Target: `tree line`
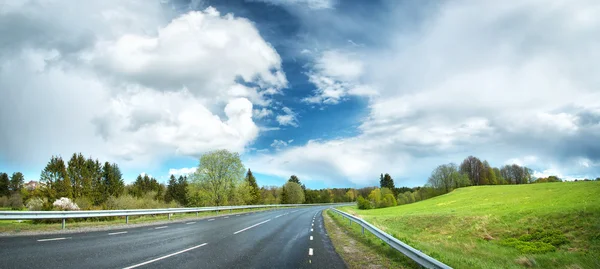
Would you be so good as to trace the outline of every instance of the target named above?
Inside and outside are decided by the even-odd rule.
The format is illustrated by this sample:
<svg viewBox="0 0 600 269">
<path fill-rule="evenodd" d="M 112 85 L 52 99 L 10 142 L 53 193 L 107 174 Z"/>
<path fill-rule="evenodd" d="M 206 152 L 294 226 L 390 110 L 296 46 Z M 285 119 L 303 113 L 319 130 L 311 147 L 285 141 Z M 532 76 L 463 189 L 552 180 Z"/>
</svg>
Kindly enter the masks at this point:
<svg viewBox="0 0 600 269">
<path fill-rule="evenodd" d="M 125 184 L 121 171 L 117 164 L 84 157 L 81 153 L 75 154 L 66 162 L 59 156 L 53 156 L 41 172 L 39 188 L 28 189 L 24 187 L 25 181 L 23 174 L 17 171 L 11 175 L 0 173 L 0 207 L 11 207 L 18 210 L 25 206 L 31 210 L 49 210 L 58 209 L 54 203 L 61 198 L 69 199 L 74 202 L 72 208 L 89 209 L 117 209 L 156 208 L 190 206 L 213 206 L 259 204 L 284 204 L 358 202 L 359 207 L 363 209 L 385 207 L 411 203 L 427 199 L 450 192 L 454 189 L 466 186 L 558 182 L 563 181 L 554 175 L 544 178 L 533 178 L 531 169 L 514 164 L 495 168 L 487 162 L 472 156 L 466 157 L 460 165 L 452 163 L 440 165 L 433 170 L 425 186 L 417 187 L 396 187 L 393 178 L 388 174 L 379 174 L 379 187 L 310 189 L 305 187 L 297 176 L 293 175 L 281 186 L 258 186 L 256 179 L 251 170 L 245 168 L 238 153 L 221 150 L 217 150 L 201 155 L 197 170 L 194 174 L 176 176 L 171 174 L 166 185 L 146 174 L 140 174 L 131 184 Z"/>
</svg>

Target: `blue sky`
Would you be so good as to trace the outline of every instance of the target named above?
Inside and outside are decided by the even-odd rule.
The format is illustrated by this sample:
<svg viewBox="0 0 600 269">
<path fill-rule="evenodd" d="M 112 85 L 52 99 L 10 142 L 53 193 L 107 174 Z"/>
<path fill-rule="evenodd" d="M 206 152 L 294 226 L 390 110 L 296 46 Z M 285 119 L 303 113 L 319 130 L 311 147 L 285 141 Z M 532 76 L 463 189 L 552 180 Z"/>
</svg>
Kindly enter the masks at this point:
<svg viewBox="0 0 600 269">
<path fill-rule="evenodd" d="M 27 179 L 36 179 L 52 154 L 67 158 L 74 152 L 119 164 L 128 182 L 143 171 L 165 182 L 170 173 L 192 172 L 201 153 L 223 148 L 240 153 L 246 166 L 252 169 L 261 185 L 282 185 L 290 175 L 295 174 L 310 188 L 376 186 L 380 173 L 390 173 L 398 186 L 420 186 L 437 165 L 459 161 L 472 154 L 496 166 L 515 163 L 533 168 L 536 176 L 557 175 L 566 179 L 600 177 L 600 95 L 597 68 L 600 22 L 592 11 L 600 8 L 594 1 L 509 1 L 495 2 L 349 1 L 324 0 L 140 1 L 112 1 L 6 2 L 0 12 L 0 33 L 7 42 L 0 43 L 0 100 L 8 100 L 0 109 L 0 172 L 23 171 Z"/>
</svg>

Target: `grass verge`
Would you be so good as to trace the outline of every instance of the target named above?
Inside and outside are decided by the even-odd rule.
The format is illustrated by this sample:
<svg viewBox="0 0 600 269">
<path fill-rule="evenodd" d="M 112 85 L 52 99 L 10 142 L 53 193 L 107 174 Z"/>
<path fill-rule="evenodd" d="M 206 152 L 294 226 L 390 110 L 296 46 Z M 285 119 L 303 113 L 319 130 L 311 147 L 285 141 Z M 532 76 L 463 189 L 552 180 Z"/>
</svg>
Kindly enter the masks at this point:
<svg viewBox="0 0 600 269">
<path fill-rule="evenodd" d="M 345 221 L 331 210 L 327 210 L 323 214 L 326 230 L 337 252 L 342 258 L 348 267 L 360 269 L 365 268 L 420 268 L 417 264 L 382 241 L 378 238 L 366 231 L 363 236 L 361 228 L 356 222 L 349 226 L 347 219 Z"/>
<path fill-rule="evenodd" d="M 448 194 L 412 204 L 380 209 L 366 210 L 359 210 L 354 207 L 343 207 L 339 209 L 362 218 L 402 241 L 439 260 L 455 268 L 600 268 L 600 182 L 563 182 L 537 184 L 471 187 L 458 189 Z"/>
<path fill-rule="evenodd" d="M 121 228 L 126 224 L 125 217 L 116 217 L 107 220 L 103 220 L 99 218 L 92 218 L 84 220 L 80 219 L 67 219 L 65 231 L 61 229 L 61 220 L 56 220 L 52 223 L 35 223 L 30 220 L 17 221 L 15 220 L 0 220 L 0 235 L 20 235 L 18 234 L 53 232 L 63 231 L 67 232 L 85 229 L 106 229 L 112 226 Z M 241 209 L 229 211 L 222 211 L 217 214 L 214 212 L 199 212 L 198 216 L 194 213 L 180 213 L 171 215 L 171 221 L 181 221 L 202 218 L 215 217 L 224 215 L 271 210 L 266 208 L 260 208 L 256 209 Z M 129 223 L 132 227 L 136 225 L 150 225 L 154 223 L 167 222 L 169 221 L 168 215 L 164 214 L 158 215 L 129 216 Z"/>
</svg>

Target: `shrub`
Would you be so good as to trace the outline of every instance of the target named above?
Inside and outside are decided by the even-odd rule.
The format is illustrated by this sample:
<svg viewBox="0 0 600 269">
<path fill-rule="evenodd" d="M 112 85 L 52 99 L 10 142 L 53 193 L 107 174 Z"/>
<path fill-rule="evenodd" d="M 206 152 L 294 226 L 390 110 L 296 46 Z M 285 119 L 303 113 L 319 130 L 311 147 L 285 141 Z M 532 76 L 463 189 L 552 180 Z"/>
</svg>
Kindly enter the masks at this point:
<svg viewBox="0 0 600 269">
<path fill-rule="evenodd" d="M 44 204 L 46 203 L 45 199 L 43 199 L 39 197 L 35 197 L 30 199 L 29 200 L 26 205 L 26 207 L 31 211 L 39 211 L 43 210 Z"/>
<path fill-rule="evenodd" d="M 371 209 L 371 205 L 369 201 L 365 199 L 360 195 L 359 195 L 357 199 L 357 203 L 358 209 Z"/>
<path fill-rule="evenodd" d="M 89 198 L 85 197 L 77 197 L 74 202 L 78 205 L 81 210 L 90 210 L 91 206 L 92 208 L 92 203 Z"/>
<path fill-rule="evenodd" d="M 393 195 L 394 194 L 386 194 L 383 199 L 381 207 L 387 207 L 396 206 L 397 204 L 397 202 Z"/>
<path fill-rule="evenodd" d="M 56 200 L 53 204 L 54 207 L 58 209 L 70 211 L 73 210 L 80 210 L 80 209 L 77 204 L 76 204 L 70 200 L 71 199 L 64 197 L 59 198 L 61 199 Z"/>
<path fill-rule="evenodd" d="M 117 197 L 109 197 L 106 203 L 106 209 L 112 210 L 121 209 L 147 209 L 164 208 L 168 208 L 179 207 L 177 203 L 173 201 L 166 203 L 160 200 L 153 199 L 157 196 L 155 192 L 148 192 L 142 198 L 137 198 L 128 194 Z"/>
<path fill-rule="evenodd" d="M 8 197 L 4 196 L 0 196 L 0 207 L 8 207 Z"/>
<path fill-rule="evenodd" d="M 23 208 L 24 207 L 22 198 L 21 197 L 19 194 L 12 194 L 8 200 L 8 204 L 7 206 L 14 210 L 19 210 Z"/>
</svg>

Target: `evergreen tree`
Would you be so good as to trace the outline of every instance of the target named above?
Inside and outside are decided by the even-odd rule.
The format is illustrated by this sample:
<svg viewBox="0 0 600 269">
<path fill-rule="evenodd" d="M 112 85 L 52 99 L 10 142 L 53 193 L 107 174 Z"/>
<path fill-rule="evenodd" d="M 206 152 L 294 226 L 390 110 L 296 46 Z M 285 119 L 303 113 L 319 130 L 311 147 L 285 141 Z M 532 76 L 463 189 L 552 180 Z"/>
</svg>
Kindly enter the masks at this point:
<svg viewBox="0 0 600 269">
<path fill-rule="evenodd" d="M 68 175 L 71 181 L 72 187 L 73 197 L 76 198 L 83 196 L 84 178 L 88 175 L 87 171 L 86 160 L 81 153 L 77 154 L 74 153 L 68 163 Z"/>
<path fill-rule="evenodd" d="M 250 185 L 250 190 L 252 198 L 252 204 L 259 204 L 261 196 L 260 191 L 255 178 L 252 173 L 250 169 L 248 169 L 248 171 L 246 175 L 246 182 L 247 180 L 249 187 Z"/>
<path fill-rule="evenodd" d="M 383 188 L 387 188 L 394 191 L 395 187 L 393 180 L 389 174 L 387 172 L 380 180 L 380 187 Z"/>
<path fill-rule="evenodd" d="M 301 184 L 299 179 L 296 175 L 292 175 L 288 181 L 289 182 L 293 182 L 299 184 Z"/>
<path fill-rule="evenodd" d="M 170 202 L 174 200 L 176 196 L 177 180 L 173 174 L 171 174 L 167 187 L 165 195 L 165 202 L 169 203 Z"/>
<path fill-rule="evenodd" d="M 14 192 L 19 192 L 23 187 L 24 182 L 25 180 L 23 174 L 20 172 L 17 172 L 13 173 L 10 179 L 10 190 L 12 190 Z"/>
<path fill-rule="evenodd" d="M 10 182 L 8 174 L 4 173 L 0 173 L 0 197 L 3 196 L 9 196 L 10 192 L 9 189 Z"/>
<path fill-rule="evenodd" d="M 286 204 L 288 203 L 287 192 L 285 186 L 285 184 L 282 188 L 282 191 L 280 197 L 280 204 Z"/>
<path fill-rule="evenodd" d="M 62 158 L 58 157 L 52 156 L 50 161 L 44 169 L 41 174 L 40 178 L 40 182 L 45 185 L 44 189 L 44 193 L 47 198 L 51 200 L 63 197 L 72 198 L 72 188 L 71 184 L 66 168 L 65 164 Z"/>
<path fill-rule="evenodd" d="M 188 184 L 187 177 L 186 175 L 185 177 L 180 175 L 178 179 L 178 180 L 176 188 L 176 194 L 175 198 L 177 202 L 181 205 L 185 206 L 189 204 L 187 193 Z"/>
</svg>

